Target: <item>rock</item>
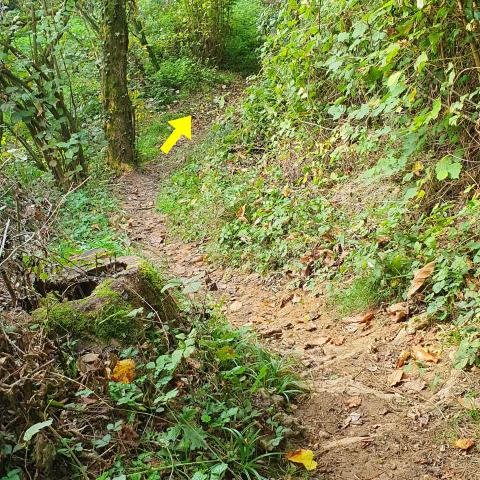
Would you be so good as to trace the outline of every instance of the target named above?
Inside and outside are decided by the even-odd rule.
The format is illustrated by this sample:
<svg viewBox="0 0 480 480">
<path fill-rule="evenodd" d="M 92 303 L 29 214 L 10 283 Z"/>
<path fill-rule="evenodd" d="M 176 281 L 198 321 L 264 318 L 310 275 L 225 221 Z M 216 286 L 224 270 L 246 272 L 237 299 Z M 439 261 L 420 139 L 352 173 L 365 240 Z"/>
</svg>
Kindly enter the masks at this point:
<svg viewBox="0 0 480 480">
<path fill-rule="evenodd" d="M 242 302 L 241 302 L 237 300 L 231 303 L 229 307 L 229 311 L 232 313 L 235 313 L 241 310 L 243 306 Z"/>
<path fill-rule="evenodd" d="M 418 330 L 422 330 L 428 327 L 432 323 L 432 319 L 426 311 L 421 314 L 413 317 L 408 321 L 406 330 L 407 334 L 411 335 L 415 334 Z"/>
<path fill-rule="evenodd" d="M 280 338 L 282 336 L 283 332 L 281 328 L 272 328 L 264 332 L 260 335 L 265 338 L 270 337 Z"/>
</svg>

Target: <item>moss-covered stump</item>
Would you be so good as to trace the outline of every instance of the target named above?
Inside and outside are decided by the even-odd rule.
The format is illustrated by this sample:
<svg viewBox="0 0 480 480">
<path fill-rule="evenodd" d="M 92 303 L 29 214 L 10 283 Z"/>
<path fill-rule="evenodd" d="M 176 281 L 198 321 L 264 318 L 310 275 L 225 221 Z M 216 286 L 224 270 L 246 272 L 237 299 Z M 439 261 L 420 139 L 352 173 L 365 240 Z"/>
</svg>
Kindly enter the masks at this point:
<svg viewBox="0 0 480 480">
<path fill-rule="evenodd" d="M 166 282 L 155 268 L 139 258 L 133 257 L 122 257 L 121 261 L 125 266 L 124 270 L 112 277 L 104 280 L 85 298 L 61 302 L 52 293 L 44 299 L 40 308 L 34 311 L 32 315 L 35 321 L 61 333 L 70 333 L 76 336 L 94 336 L 103 340 L 116 339 L 123 342 L 141 340 L 148 330 L 154 329 L 161 325 L 174 322 L 179 316 L 179 310 L 173 297 L 167 292 L 162 291 Z"/>
</svg>

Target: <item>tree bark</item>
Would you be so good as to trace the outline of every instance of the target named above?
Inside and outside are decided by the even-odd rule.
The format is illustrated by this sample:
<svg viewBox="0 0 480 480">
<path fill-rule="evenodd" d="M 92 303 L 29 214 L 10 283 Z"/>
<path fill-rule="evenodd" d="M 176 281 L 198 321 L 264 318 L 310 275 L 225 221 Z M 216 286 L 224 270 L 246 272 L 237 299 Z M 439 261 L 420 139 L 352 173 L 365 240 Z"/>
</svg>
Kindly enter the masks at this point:
<svg viewBox="0 0 480 480">
<path fill-rule="evenodd" d="M 135 146 L 134 111 L 128 92 L 127 72 L 128 38 L 128 27 L 126 11 L 126 0 L 104 0 L 103 7 L 102 37 L 103 41 L 102 91 L 105 120 L 104 129 L 108 144 L 107 159 L 112 166 L 117 167 L 123 163 L 136 164 Z"/>
</svg>

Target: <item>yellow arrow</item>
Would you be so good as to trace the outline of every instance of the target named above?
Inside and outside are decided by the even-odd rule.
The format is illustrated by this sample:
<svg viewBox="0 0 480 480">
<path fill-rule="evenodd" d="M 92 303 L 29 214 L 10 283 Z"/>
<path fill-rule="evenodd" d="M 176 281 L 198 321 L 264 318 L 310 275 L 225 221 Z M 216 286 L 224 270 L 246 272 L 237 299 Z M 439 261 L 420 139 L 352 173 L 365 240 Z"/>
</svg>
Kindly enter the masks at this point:
<svg viewBox="0 0 480 480">
<path fill-rule="evenodd" d="M 175 145 L 180 139 L 183 135 L 184 136 L 191 141 L 192 136 L 191 129 L 191 116 L 187 116 L 167 122 L 175 129 L 161 147 L 162 152 L 168 154 Z"/>
</svg>

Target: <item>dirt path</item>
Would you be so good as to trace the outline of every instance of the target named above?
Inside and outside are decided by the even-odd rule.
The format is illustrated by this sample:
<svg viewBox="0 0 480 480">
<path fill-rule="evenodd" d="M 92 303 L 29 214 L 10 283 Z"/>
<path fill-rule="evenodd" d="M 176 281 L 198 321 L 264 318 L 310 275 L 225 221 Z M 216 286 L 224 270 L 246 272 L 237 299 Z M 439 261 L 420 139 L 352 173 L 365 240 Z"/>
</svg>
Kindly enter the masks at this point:
<svg viewBox="0 0 480 480">
<path fill-rule="evenodd" d="M 439 363 L 425 368 L 414 368 L 400 380 L 393 378 L 398 370 L 396 364 L 400 354 L 415 345 L 435 344 L 438 331 L 409 331 L 405 322 L 397 322 L 384 312 L 378 312 L 368 323 L 357 323 L 338 317 L 327 304 L 325 295 L 312 294 L 302 290 L 290 291 L 279 282 L 269 284 L 258 275 L 207 264 L 201 244 L 183 242 L 168 233 L 165 218 L 155 210 L 155 201 L 160 181 L 181 164 L 188 145 L 179 148 L 173 160 L 166 163 L 164 157 L 141 173 L 135 172 L 122 177 L 118 188 L 129 223 L 129 237 L 152 261 L 166 266 L 173 278 L 197 278 L 205 291 L 223 303 L 228 320 L 235 325 L 252 325 L 268 347 L 289 355 L 297 355 L 304 366 L 304 375 L 310 382 L 313 392 L 297 409 L 297 419 L 305 428 L 305 438 L 301 447 L 315 450 L 319 466 L 312 478 L 325 479 L 377 480 L 480 479 L 480 460 L 475 453 L 471 454 L 452 448 L 451 442 L 458 437 L 470 437 L 475 434 L 471 423 L 463 421 L 465 414 L 457 401 L 466 391 L 480 391 L 478 376 L 450 370 L 447 350 L 443 352 Z M 218 112 L 214 109 L 209 113 L 212 119 Z"/>
</svg>

